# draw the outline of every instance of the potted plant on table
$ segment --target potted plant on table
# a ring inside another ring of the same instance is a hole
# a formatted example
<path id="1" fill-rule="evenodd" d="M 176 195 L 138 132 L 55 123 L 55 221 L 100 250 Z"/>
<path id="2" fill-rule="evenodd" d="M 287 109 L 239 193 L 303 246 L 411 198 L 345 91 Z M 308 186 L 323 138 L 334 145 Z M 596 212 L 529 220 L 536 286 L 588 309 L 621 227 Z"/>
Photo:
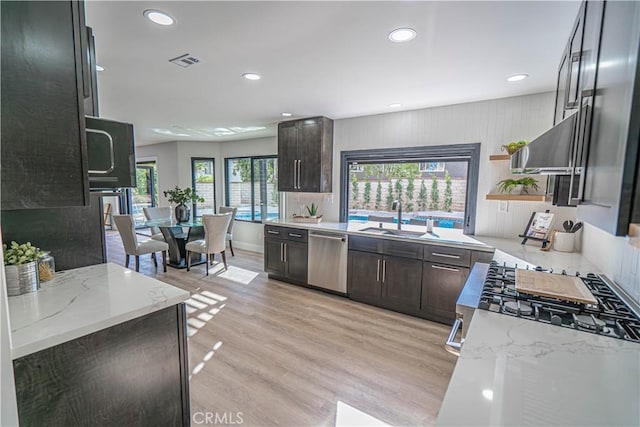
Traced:
<path id="1" fill-rule="evenodd" d="M 10 246 L 3 244 L 5 270 L 8 296 L 15 296 L 30 292 L 34 292 L 38 290 L 40 286 L 38 271 L 38 260 L 44 253 L 38 248 L 34 246 L 29 242 L 22 244 L 12 241 Z"/>
<path id="2" fill-rule="evenodd" d="M 163 191 L 164 196 L 168 198 L 168 202 L 177 204 L 175 208 L 175 217 L 177 222 L 187 222 L 190 218 L 190 208 L 187 203 L 205 202 L 204 198 L 198 196 L 192 188 L 187 188 L 181 189 L 177 186 L 171 190 Z"/>

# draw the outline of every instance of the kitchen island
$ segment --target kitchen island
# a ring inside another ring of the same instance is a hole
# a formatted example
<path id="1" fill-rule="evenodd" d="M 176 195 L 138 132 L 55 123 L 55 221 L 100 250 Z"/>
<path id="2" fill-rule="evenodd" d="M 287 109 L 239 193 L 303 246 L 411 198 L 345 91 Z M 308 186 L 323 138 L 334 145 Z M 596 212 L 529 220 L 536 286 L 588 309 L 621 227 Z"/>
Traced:
<path id="1" fill-rule="evenodd" d="M 611 425 L 640 425 L 640 344 L 476 309 L 438 417 L 437 426 L 472 425 L 519 426 L 534 425 L 596 426 Z"/>
<path id="2" fill-rule="evenodd" d="M 139 424 L 158 424 L 189 425 L 188 366 L 184 302 L 190 293 L 110 263 L 91 266 L 57 273 L 54 280 L 43 284 L 39 292 L 8 298 L 11 333 L 11 348 L 14 368 L 20 425 L 40 425 L 45 422 L 52 425 Z"/>

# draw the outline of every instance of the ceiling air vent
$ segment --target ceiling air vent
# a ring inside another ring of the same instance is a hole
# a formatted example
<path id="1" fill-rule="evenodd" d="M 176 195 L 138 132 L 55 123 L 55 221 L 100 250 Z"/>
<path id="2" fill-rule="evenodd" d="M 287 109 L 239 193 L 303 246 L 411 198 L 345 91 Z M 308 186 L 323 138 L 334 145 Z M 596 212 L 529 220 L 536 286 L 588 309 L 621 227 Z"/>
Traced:
<path id="1" fill-rule="evenodd" d="M 188 53 L 186 54 L 185 54 L 169 60 L 172 63 L 184 68 L 186 68 L 199 63 L 201 62 L 201 60 L 194 56 Z"/>

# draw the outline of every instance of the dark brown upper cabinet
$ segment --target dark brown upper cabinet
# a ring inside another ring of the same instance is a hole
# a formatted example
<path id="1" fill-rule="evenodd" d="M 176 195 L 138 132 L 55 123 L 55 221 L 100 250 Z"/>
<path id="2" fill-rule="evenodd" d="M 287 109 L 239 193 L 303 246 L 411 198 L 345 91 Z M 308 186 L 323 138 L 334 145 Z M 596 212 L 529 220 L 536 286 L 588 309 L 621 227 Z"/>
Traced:
<path id="1" fill-rule="evenodd" d="M 89 191 L 84 110 L 84 76 L 88 74 L 86 56 L 82 46 L 87 46 L 83 3 L 74 1 L 5 2 L 1 3 L 1 110 L 1 206 L 2 210 L 78 206 L 89 205 Z"/>
<path id="2" fill-rule="evenodd" d="M 278 126 L 278 183 L 279 191 L 290 192 L 309 192 L 324 193 L 332 191 L 333 136 L 333 121 L 325 117 L 315 117 L 306 119 L 282 122 Z"/>

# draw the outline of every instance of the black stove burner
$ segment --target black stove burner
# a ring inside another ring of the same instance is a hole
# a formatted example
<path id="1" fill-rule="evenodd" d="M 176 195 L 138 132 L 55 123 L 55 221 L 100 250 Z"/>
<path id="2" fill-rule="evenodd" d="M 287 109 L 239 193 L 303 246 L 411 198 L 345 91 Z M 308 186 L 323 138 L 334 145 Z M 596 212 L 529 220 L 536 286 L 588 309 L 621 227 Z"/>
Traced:
<path id="1" fill-rule="evenodd" d="M 519 316 L 531 316 L 533 313 L 533 309 L 531 305 L 525 302 L 515 301 L 509 301 L 504 303 L 503 308 L 504 312 L 505 312 Z"/>
<path id="2" fill-rule="evenodd" d="M 557 300 L 552 298 L 531 295 L 516 291 L 515 286 L 515 268 L 498 265 L 494 260 L 490 266 L 483 287 L 479 304 L 479 308 L 508 315 L 522 317 L 541 322 L 640 343 L 640 318 L 616 293 L 604 280 L 593 274 L 589 274 L 585 277 L 580 277 L 597 301 L 597 305 L 590 305 Z M 551 271 L 536 267 L 537 271 Z"/>
<path id="3" fill-rule="evenodd" d="M 593 316 L 583 315 L 574 315 L 574 323 L 578 328 L 582 328 L 599 333 L 607 333 L 610 331 L 606 327 L 606 322 Z"/>

